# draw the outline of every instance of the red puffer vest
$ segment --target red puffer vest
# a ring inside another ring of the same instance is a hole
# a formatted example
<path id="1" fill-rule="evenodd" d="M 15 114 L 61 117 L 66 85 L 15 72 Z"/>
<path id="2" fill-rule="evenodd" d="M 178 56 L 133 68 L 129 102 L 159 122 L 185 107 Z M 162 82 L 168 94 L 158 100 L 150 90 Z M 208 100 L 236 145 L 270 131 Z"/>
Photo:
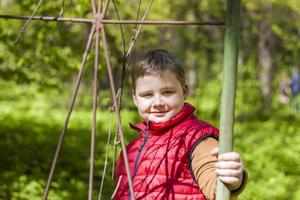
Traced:
<path id="1" fill-rule="evenodd" d="M 168 121 L 163 123 L 143 122 L 130 127 L 143 134 L 127 146 L 127 152 L 129 161 L 129 165 L 133 182 L 133 189 L 137 200 L 206 200 L 193 177 L 193 173 L 190 167 L 190 154 L 197 144 L 207 137 L 213 137 L 218 138 L 219 133 L 217 129 L 206 123 L 197 119 L 193 114 L 194 107 L 186 103 L 181 111 L 174 117 Z M 126 200 L 130 198 L 128 183 L 122 152 L 117 164 L 116 174 L 115 178 L 116 182 L 121 179 L 115 198 L 117 200 Z"/>

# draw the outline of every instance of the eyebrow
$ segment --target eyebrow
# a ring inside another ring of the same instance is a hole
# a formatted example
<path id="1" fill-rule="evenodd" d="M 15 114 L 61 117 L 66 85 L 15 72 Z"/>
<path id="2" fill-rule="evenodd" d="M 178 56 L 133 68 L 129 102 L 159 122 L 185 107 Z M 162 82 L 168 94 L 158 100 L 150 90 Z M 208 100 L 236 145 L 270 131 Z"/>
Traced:
<path id="1" fill-rule="evenodd" d="M 137 93 L 139 94 L 150 93 L 154 91 L 150 90 L 144 90 L 146 91 L 141 91 Z"/>
<path id="2" fill-rule="evenodd" d="M 165 90 L 173 90 L 177 88 L 175 87 L 170 87 L 172 86 L 169 87 L 167 86 L 160 89 Z"/>
<path id="3" fill-rule="evenodd" d="M 170 87 L 172 86 L 169 87 L 167 86 L 160 89 L 161 90 L 176 90 L 176 87 Z M 138 92 L 136 93 L 141 94 L 150 93 L 154 91 L 152 90 L 145 90 L 143 91 Z"/>

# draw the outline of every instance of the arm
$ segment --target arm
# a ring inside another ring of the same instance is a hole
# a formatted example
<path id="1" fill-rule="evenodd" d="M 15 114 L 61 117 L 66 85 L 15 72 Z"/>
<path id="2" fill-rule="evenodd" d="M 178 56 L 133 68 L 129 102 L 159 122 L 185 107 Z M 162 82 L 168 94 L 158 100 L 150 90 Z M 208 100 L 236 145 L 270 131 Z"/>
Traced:
<path id="1" fill-rule="evenodd" d="M 226 153 L 219 156 L 219 162 L 217 156 L 218 152 L 216 148 L 219 146 L 219 142 L 213 138 L 209 138 L 200 143 L 196 147 L 192 153 L 191 161 L 191 165 L 193 172 L 201 190 L 207 199 L 211 200 L 215 199 L 216 181 L 218 175 L 221 180 L 227 185 L 229 189 L 233 191 L 232 196 L 237 196 L 241 192 L 246 181 L 245 176 L 244 178 L 243 167 L 239 155 L 234 152 Z M 238 159 L 234 158 L 237 155 Z M 231 165 L 234 164 L 234 167 Z"/>

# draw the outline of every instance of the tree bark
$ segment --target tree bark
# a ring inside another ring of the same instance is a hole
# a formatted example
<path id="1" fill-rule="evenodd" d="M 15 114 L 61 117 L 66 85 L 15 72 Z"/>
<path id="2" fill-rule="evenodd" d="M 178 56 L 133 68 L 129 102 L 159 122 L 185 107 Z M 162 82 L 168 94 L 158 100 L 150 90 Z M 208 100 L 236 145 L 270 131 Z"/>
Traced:
<path id="1" fill-rule="evenodd" d="M 189 63 L 187 77 L 187 83 L 189 87 L 189 94 L 190 96 L 194 96 L 196 92 L 196 84 L 197 78 L 196 65 L 196 61 L 193 57 L 191 63 Z"/>
<path id="2" fill-rule="evenodd" d="M 272 61 L 272 55 L 273 37 L 272 33 L 271 28 L 266 18 L 265 18 L 263 19 L 262 19 L 259 25 L 259 29 L 258 54 L 258 58 L 260 69 L 259 76 L 260 82 L 260 86 L 262 98 L 263 108 L 268 110 L 270 107 L 271 100 L 272 94 L 272 90 L 271 86 L 272 82 L 272 72 L 273 68 Z M 271 5 L 265 5 L 264 9 L 263 9 L 265 13 L 270 13 L 271 11 Z"/>

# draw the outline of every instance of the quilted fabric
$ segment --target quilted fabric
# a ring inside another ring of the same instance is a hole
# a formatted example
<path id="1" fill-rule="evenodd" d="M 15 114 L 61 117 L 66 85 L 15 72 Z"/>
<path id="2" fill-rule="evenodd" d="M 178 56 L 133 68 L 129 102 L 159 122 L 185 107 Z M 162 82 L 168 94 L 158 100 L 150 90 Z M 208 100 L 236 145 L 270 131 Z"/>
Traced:
<path id="1" fill-rule="evenodd" d="M 205 198 L 198 186 L 197 182 L 193 178 L 189 163 L 189 154 L 195 145 L 202 139 L 209 136 L 218 137 L 219 133 L 217 129 L 205 122 L 199 120 L 193 115 L 194 107 L 186 103 L 181 111 L 174 117 L 170 120 L 163 123 L 146 122 L 142 122 L 136 125 L 130 125 L 142 135 L 127 146 L 127 151 L 133 184 L 134 194 L 137 200 L 204 200 Z M 121 200 L 130 199 L 127 178 L 122 152 L 117 164 L 115 180 L 117 181 L 121 176 L 121 183 L 116 193 L 115 200 Z"/>

